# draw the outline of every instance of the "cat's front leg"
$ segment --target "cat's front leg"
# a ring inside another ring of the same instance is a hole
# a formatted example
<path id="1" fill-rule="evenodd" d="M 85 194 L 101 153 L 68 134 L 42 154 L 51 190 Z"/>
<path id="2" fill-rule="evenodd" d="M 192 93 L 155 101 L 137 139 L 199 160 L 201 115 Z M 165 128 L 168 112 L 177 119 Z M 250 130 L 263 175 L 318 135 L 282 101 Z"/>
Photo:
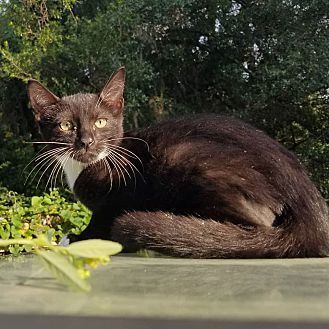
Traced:
<path id="1" fill-rule="evenodd" d="M 78 235 L 74 234 L 70 234 L 66 237 L 69 239 L 69 243 L 70 243 L 83 240 L 94 239 L 101 239 L 108 240 L 110 237 L 110 221 L 104 221 L 104 218 L 94 213 L 88 225 L 85 230 Z"/>

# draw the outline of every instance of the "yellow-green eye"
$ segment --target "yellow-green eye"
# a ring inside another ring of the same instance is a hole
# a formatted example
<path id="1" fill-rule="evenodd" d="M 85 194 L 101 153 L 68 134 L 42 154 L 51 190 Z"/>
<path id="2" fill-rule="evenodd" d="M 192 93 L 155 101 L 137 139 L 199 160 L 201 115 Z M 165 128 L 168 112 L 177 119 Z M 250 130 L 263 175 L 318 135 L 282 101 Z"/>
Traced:
<path id="1" fill-rule="evenodd" d="M 107 120 L 103 118 L 99 118 L 101 119 L 97 119 L 95 123 L 95 126 L 98 128 L 104 128 L 106 126 L 107 122 Z"/>
<path id="2" fill-rule="evenodd" d="M 68 131 L 73 129 L 73 126 L 71 122 L 69 121 L 64 121 L 60 123 L 60 128 L 64 131 Z"/>

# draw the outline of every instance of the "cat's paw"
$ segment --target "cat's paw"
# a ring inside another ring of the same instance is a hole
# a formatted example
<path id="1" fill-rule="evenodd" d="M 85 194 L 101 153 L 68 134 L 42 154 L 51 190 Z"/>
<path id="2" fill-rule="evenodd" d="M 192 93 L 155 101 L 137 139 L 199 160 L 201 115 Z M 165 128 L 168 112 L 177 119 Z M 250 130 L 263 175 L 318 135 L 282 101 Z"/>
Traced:
<path id="1" fill-rule="evenodd" d="M 66 235 L 62 237 L 58 244 L 60 246 L 66 247 L 72 242 L 69 235 Z"/>
<path id="2" fill-rule="evenodd" d="M 63 246 L 65 247 L 74 242 L 76 242 L 84 239 L 82 237 L 81 235 L 69 234 L 64 236 L 63 236 L 59 242 L 59 244 L 57 245 Z"/>

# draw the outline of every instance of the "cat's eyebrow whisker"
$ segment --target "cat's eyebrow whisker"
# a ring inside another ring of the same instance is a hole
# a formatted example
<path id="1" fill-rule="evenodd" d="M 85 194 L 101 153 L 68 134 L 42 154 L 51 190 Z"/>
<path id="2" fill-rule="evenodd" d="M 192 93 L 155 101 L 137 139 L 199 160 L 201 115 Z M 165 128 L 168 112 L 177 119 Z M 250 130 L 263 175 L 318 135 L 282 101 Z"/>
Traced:
<path id="1" fill-rule="evenodd" d="M 99 96 L 95 106 L 96 110 L 101 104 L 102 100 L 103 99 Z"/>

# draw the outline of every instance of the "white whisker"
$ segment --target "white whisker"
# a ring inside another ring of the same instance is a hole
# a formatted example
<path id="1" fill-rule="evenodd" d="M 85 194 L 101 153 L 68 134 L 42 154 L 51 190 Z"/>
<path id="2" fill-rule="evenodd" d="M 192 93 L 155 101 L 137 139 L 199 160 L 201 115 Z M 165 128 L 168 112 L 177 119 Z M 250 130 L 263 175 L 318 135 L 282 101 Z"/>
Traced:
<path id="1" fill-rule="evenodd" d="M 40 170 L 48 164 L 51 160 L 55 156 L 64 152 L 66 148 L 57 148 L 48 151 L 38 156 L 34 159 L 34 162 L 38 162 L 32 169 L 25 181 L 25 184 L 33 173 L 34 171 L 35 172 L 34 176 L 33 177 L 31 180 L 31 182 L 35 179 L 36 175 L 40 172 Z M 35 171 L 38 168 L 40 168 L 36 171 L 36 173 Z"/>
<path id="2" fill-rule="evenodd" d="M 33 142 L 34 141 L 30 142 L 25 142 L 23 143 L 30 144 L 52 144 L 61 145 L 72 146 L 72 143 L 59 142 L 53 141 L 37 141 Z"/>
<path id="3" fill-rule="evenodd" d="M 116 151 L 115 149 L 111 149 L 110 152 L 118 161 L 120 164 L 121 162 L 122 167 L 127 174 L 130 179 L 132 178 L 129 172 L 126 168 L 125 166 L 128 166 L 130 169 L 134 177 L 135 188 L 136 186 L 136 176 L 134 171 L 133 164 L 126 158 L 122 155 L 117 152 Z"/>
<path id="4" fill-rule="evenodd" d="M 67 159 L 72 151 L 70 150 L 72 149 L 68 149 L 61 155 L 61 159 L 57 159 L 58 160 L 58 164 L 56 164 L 57 168 L 55 172 L 54 173 L 54 186 L 56 186 L 56 183 L 60 170 L 63 174 L 63 168 L 61 160 L 62 159 L 64 159 L 63 162 L 66 160 L 67 162 Z M 62 181 L 62 187 L 63 185 L 63 179 Z"/>
<path id="5" fill-rule="evenodd" d="M 126 163 L 129 165 L 133 172 L 136 171 L 140 175 L 144 182 L 144 178 L 143 175 L 137 167 L 128 159 L 118 152 L 122 152 L 123 154 L 123 150 L 120 149 L 122 149 L 127 150 L 125 149 L 120 147 L 119 149 L 118 146 L 114 145 L 110 145 L 112 146 L 108 146 L 108 148 L 110 151 L 111 152 L 115 151 L 116 153 L 121 155 L 121 157 L 125 159 Z M 140 158 L 136 155 L 136 157 L 135 157 L 141 164 L 144 170 L 143 164 Z"/>
<path id="6" fill-rule="evenodd" d="M 112 171 L 110 165 L 108 163 L 106 158 L 102 158 L 101 161 L 102 165 L 103 164 L 105 171 L 109 173 L 110 179 L 110 187 L 107 193 L 108 193 L 112 190 L 113 182 Z"/>
<path id="7" fill-rule="evenodd" d="M 109 146 L 114 148 L 117 152 L 119 152 L 124 155 L 128 156 L 128 157 L 136 159 L 141 165 L 144 170 L 144 166 L 142 160 L 133 152 L 127 149 L 117 145 L 113 145 L 113 144 Z"/>
<path id="8" fill-rule="evenodd" d="M 143 139 L 137 137 L 127 136 L 122 136 L 124 137 L 119 137 L 107 139 L 106 141 L 109 142 L 117 140 L 134 140 L 143 142 L 147 147 L 149 153 L 150 148 L 148 142 Z"/>
<path id="9" fill-rule="evenodd" d="M 121 175 L 124 181 L 125 186 L 127 186 L 126 180 L 124 175 L 121 169 L 121 168 L 116 161 L 116 159 L 110 152 L 107 156 L 115 168 L 118 174 L 119 186 L 120 189 L 121 181 Z"/>
<path id="10" fill-rule="evenodd" d="M 131 177 L 125 166 L 127 165 L 127 159 L 125 158 L 114 150 L 113 148 L 111 151 L 111 153 L 117 161 L 118 165 L 120 165 L 122 169 L 126 172 L 129 178 L 131 179 Z"/>
<path id="11" fill-rule="evenodd" d="M 41 161 L 45 163 L 39 168 L 39 169 L 36 174 L 43 168 L 46 167 L 43 171 L 38 181 L 37 186 L 38 187 L 40 183 L 42 178 L 50 167 L 55 163 L 62 153 L 64 153 L 67 148 L 61 148 L 59 151 L 54 154 L 51 155 L 50 158 L 46 158 L 48 159 Z M 45 189 L 47 188 L 48 182 L 47 180 L 47 183 Z M 34 179 L 36 175 L 32 178 Z"/>

